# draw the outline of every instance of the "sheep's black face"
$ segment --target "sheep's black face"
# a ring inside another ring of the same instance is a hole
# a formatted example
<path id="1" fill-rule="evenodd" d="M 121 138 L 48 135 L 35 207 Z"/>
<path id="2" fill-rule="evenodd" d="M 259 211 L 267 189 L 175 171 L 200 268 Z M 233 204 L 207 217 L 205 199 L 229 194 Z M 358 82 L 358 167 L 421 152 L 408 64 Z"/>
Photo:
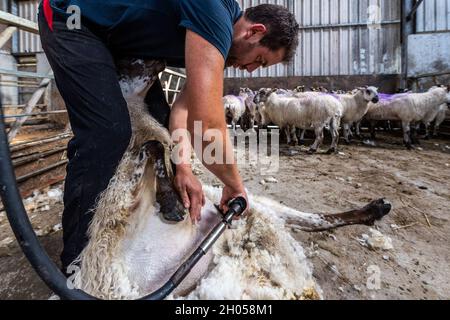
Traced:
<path id="1" fill-rule="evenodd" d="M 369 101 L 373 103 L 377 103 L 379 102 L 378 89 L 375 87 L 368 87 L 364 89 L 364 97 L 366 101 Z"/>
<path id="2" fill-rule="evenodd" d="M 299 86 L 295 88 L 294 91 L 294 92 L 301 93 L 305 92 L 305 86 Z"/>
<path id="3" fill-rule="evenodd" d="M 269 96 L 272 92 L 272 90 L 268 89 L 260 89 L 258 93 L 256 95 L 254 99 L 254 103 L 258 104 L 261 103 L 265 103 L 267 100 Z"/>

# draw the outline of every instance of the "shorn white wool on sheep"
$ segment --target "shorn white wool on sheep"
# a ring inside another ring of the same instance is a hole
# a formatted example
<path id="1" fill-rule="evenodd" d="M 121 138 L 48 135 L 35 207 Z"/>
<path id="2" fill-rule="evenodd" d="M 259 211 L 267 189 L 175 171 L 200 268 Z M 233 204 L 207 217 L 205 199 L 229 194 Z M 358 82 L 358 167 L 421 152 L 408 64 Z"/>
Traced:
<path id="1" fill-rule="evenodd" d="M 321 291 L 312 276 L 312 266 L 308 261 L 301 246 L 291 235 L 285 226 L 285 221 L 279 218 L 273 208 L 279 207 L 267 205 L 276 203 L 269 199 L 263 199 L 257 196 L 250 196 L 251 209 L 247 218 L 240 221 L 234 222 L 234 227 L 226 232 L 213 248 L 214 259 L 213 261 L 214 267 L 200 283 L 195 290 L 185 298 L 190 299 L 295 299 L 318 298 Z M 208 198 L 217 203 L 220 199 L 221 193 L 218 188 L 206 187 L 204 191 Z"/>

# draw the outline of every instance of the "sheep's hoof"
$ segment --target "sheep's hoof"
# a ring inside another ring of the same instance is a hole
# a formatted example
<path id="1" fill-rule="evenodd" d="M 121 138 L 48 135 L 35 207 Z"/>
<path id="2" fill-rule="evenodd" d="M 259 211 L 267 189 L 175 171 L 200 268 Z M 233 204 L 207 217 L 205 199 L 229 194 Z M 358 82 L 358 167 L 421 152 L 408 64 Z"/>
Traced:
<path id="1" fill-rule="evenodd" d="M 374 225 L 375 221 L 376 221 L 380 220 L 390 212 L 392 208 L 392 205 L 388 202 L 383 199 L 379 199 L 372 202 L 362 209 L 361 215 L 363 215 L 362 222 L 364 224 L 370 226 Z"/>
<path id="2" fill-rule="evenodd" d="M 305 144 L 305 140 L 301 140 L 303 139 L 299 140 L 299 144 L 300 146 L 304 146 Z"/>
<path id="3" fill-rule="evenodd" d="M 337 151 L 337 149 L 333 147 L 329 149 L 326 154 L 331 155 L 336 153 Z"/>
<path id="4" fill-rule="evenodd" d="M 312 148 L 308 150 L 307 153 L 307 154 L 312 155 L 318 152 L 317 151 L 317 150 Z"/>
<path id="5" fill-rule="evenodd" d="M 184 207 L 180 202 L 178 196 L 175 191 L 170 189 L 167 193 L 161 190 L 157 193 L 156 198 L 157 201 L 160 206 L 160 211 L 165 221 L 172 222 L 179 222 L 183 221 L 187 211 Z"/>

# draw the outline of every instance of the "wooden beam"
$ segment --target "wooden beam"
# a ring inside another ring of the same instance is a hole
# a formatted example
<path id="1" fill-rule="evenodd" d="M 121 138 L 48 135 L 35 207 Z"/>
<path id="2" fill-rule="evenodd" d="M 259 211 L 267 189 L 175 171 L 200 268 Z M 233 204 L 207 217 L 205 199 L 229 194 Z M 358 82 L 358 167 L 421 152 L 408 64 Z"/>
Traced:
<path id="1" fill-rule="evenodd" d="M 0 22 L 1 24 L 5 24 L 9 26 L 13 26 L 17 27 L 22 30 L 37 34 L 39 34 L 38 24 L 34 22 L 14 15 L 6 12 L 4 11 L 0 11 Z"/>
<path id="2" fill-rule="evenodd" d="M 13 160 L 13 165 L 15 168 L 23 165 L 28 164 L 31 162 L 42 159 L 67 150 L 67 146 L 66 146 L 58 148 L 49 150 L 48 150 L 44 152 L 39 152 L 35 154 L 29 156 L 23 157 L 19 159 Z"/>
<path id="3" fill-rule="evenodd" d="M 410 13 L 406 16 L 407 21 L 413 20 L 412 19 L 416 12 L 419 6 L 422 4 L 423 0 L 417 0 Z"/>
<path id="4" fill-rule="evenodd" d="M 9 75 L 18 77 L 29 78 L 39 78 L 50 79 L 54 79 L 54 77 L 52 73 L 45 74 L 41 73 L 26 72 L 22 71 L 10 70 L 0 68 L 0 74 Z"/>
<path id="5" fill-rule="evenodd" d="M 43 79 L 38 88 L 33 94 L 23 111 L 23 115 L 26 115 L 32 113 L 32 111 L 38 103 L 45 91 L 47 87 L 51 80 L 47 78 L 48 79 Z M 11 128 L 8 134 L 8 138 L 10 142 L 13 140 L 19 131 L 23 123 L 27 120 L 28 116 L 24 116 L 16 120 L 11 127 Z"/>
<path id="6" fill-rule="evenodd" d="M 59 167 L 67 164 L 68 162 L 68 160 L 64 160 L 59 162 L 58 162 L 49 166 L 30 173 L 23 176 L 19 177 L 16 179 L 17 183 L 21 183 L 29 179 L 45 173 Z"/>
<path id="7" fill-rule="evenodd" d="M 17 31 L 17 27 L 13 26 L 8 26 L 0 35 L 0 49 L 7 43 L 13 34 Z"/>
<path id="8" fill-rule="evenodd" d="M 44 138 L 41 138 L 34 140 L 22 142 L 11 145 L 10 148 L 11 152 L 17 152 L 22 150 L 28 148 L 40 145 L 54 142 L 73 137 L 71 133 L 62 133 L 64 134 L 59 134 L 57 135 Z"/>

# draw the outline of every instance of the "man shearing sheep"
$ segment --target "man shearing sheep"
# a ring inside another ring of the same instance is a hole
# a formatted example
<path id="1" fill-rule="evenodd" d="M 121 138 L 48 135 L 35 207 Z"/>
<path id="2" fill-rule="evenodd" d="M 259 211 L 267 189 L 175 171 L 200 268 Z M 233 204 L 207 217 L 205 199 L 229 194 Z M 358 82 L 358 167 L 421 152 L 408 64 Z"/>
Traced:
<path id="1" fill-rule="evenodd" d="M 107 186 L 129 143 L 132 131 L 127 107 L 119 85 L 115 62 L 122 57 L 150 60 L 164 60 L 168 66 L 186 68 L 187 81 L 171 110 L 167 103 L 159 80 L 154 83 L 146 98 L 150 113 L 172 132 L 179 129 L 187 129 L 193 138 L 194 121 L 202 121 L 202 130 L 217 129 L 222 133 L 223 154 L 235 159 L 227 130 L 222 102 L 224 68 L 232 67 L 251 72 L 260 67 L 266 67 L 291 59 L 298 44 L 299 27 L 293 14 L 281 6 L 265 4 L 250 8 L 243 12 L 236 0 L 42 0 L 39 12 L 39 25 L 42 45 L 53 70 L 58 88 L 66 104 L 74 138 L 69 142 L 68 151 L 69 160 L 64 197 L 63 230 L 64 248 L 61 257 L 64 270 L 80 253 L 88 241 L 87 230 L 93 214 L 92 209 L 98 196 Z M 204 199 L 201 184 L 193 174 L 190 164 L 186 161 L 176 165 L 175 186 L 193 221 L 199 220 Z M 221 206 L 225 208 L 228 201 L 238 196 L 247 196 L 236 162 L 222 164 L 216 163 L 204 165 L 224 183 Z M 67 27 L 67 8 L 71 5 L 79 6 L 81 15 L 81 27 L 73 29 Z M 209 143 L 203 143 L 204 150 Z"/>

